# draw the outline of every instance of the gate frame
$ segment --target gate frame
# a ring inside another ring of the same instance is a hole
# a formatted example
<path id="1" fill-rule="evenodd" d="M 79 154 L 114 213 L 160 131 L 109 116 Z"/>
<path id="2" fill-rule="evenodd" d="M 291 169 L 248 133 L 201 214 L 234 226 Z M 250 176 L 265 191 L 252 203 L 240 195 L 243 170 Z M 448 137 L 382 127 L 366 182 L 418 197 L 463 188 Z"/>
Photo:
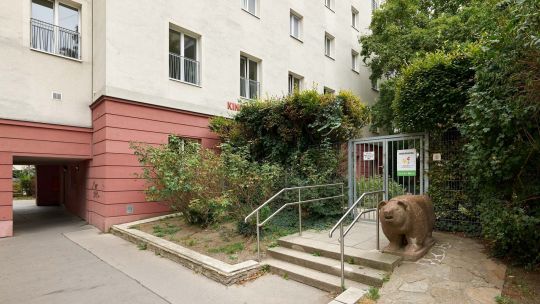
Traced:
<path id="1" fill-rule="evenodd" d="M 427 193 L 429 186 L 429 178 L 427 173 L 429 170 L 429 138 L 428 133 L 404 133 L 400 134 L 377 136 L 348 140 L 348 158 L 348 207 L 352 206 L 356 199 L 356 145 L 361 144 L 366 144 L 378 142 L 383 142 L 383 182 L 384 200 L 388 200 L 389 196 L 388 185 L 388 142 L 411 139 L 420 139 L 420 153 L 424 155 L 420 157 L 420 171 L 421 177 L 420 190 L 420 194 Z"/>

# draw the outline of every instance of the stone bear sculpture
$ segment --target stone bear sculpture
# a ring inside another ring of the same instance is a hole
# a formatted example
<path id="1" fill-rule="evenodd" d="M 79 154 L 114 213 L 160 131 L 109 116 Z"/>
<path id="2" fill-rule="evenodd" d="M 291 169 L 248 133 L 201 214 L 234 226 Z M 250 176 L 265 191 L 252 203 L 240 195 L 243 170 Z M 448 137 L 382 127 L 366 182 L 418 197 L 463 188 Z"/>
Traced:
<path id="1" fill-rule="evenodd" d="M 383 201 L 379 203 L 379 218 L 383 231 L 390 243 L 383 251 L 388 253 L 395 254 L 402 256 L 407 260 L 417 260 L 423 256 L 431 247 L 434 243 L 432 236 L 435 220 L 434 209 L 430 197 L 423 195 L 402 195 L 393 198 L 388 201 Z"/>

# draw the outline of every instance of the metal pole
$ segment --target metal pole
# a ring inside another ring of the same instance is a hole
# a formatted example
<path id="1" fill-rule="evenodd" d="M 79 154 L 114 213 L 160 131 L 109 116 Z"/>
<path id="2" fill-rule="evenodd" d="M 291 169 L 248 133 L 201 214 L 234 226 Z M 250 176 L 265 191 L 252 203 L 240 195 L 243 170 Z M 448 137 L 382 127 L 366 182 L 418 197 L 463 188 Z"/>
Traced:
<path id="1" fill-rule="evenodd" d="M 261 262 L 260 251 L 260 234 L 259 217 L 259 212 L 258 210 L 256 215 L 257 227 L 257 253 L 258 261 Z"/>
<path id="2" fill-rule="evenodd" d="M 376 209 L 376 230 L 377 246 L 377 250 L 380 250 L 380 246 L 379 229 L 380 229 L 379 226 L 380 225 L 379 220 L 379 209 L 377 204 Z M 377 195 L 378 197 L 378 194 Z"/>
<path id="3" fill-rule="evenodd" d="M 340 226 L 340 242 L 341 260 L 341 286 L 343 290 L 345 290 L 345 286 L 344 269 L 344 238 L 343 223 L 341 223 Z"/>
<path id="4" fill-rule="evenodd" d="M 299 220 L 299 236 L 303 235 L 302 234 L 302 222 L 301 205 L 301 191 L 299 187 L 298 192 L 298 199 L 299 205 L 298 203 Z"/>

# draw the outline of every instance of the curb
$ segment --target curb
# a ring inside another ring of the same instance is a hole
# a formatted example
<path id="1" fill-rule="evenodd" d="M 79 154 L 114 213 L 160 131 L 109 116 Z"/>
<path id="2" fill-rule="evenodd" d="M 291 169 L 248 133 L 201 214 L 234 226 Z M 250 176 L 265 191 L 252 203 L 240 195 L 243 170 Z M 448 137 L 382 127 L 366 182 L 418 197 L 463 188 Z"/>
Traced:
<path id="1" fill-rule="evenodd" d="M 178 214 L 172 214 L 112 226 L 110 230 L 111 233 L 135 244 L 146 244 L 146 248 L 162 256 L 180 264 L 217 282 L 228 286 L 248 279 L 260 271 L 262 264 L 252 260 L 232 265 L 208 256 L 166 240 L 130 227 L 175 216 Z"/>

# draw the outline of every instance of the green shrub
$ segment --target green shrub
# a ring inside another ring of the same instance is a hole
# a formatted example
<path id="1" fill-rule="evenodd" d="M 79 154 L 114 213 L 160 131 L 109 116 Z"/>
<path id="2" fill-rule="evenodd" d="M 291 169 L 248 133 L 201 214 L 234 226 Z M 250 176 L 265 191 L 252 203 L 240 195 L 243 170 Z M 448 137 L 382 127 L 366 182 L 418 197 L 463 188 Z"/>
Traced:
<path id="1" fill-rule="evenodd" d="M 171 136 L 168 144 L 156 147 L 148 145 L 133 144 L 132 146 L 141 163 L 145 166 L 141 177 L 147 180 L 149 186 L 146 191 L 147 199 L 151 201 L 165 202 L 174 210 L 182 212 L 188 222 L 206 226 L 224 217 L 226 208 L 229 203 L 227 194 L 223 190 L 223 172 L 219 156 L 213 151 L 203 148 L 197 143 L 187 141 L 180 144 L 181 138 Z"/>
<path id="2" fill-rule="evenodd" d="M 392 106 L 395 113 L 397 127 L 404 132 L 413 132 L 449 128 L 460 122 L 462 110 L 468 101 L 468 91 L 474 83 L 474 71 L 471 67 L 471 55 L 464 52 L 458 52 L 447 54 L 441 52 L 429 54 L 424 58 L 416 60 L 403 70 L 401 77 L 397 79 L 395 96 Z"/>
<path id="3" fill-rule="evenodd" d="M 511 204 L 499 201 L 492 201 L 487 199 L 481 204 L 482 217 L 481 215 L 483 231 L 486 238 L 491 241 L 491 247 L 495 256 L 502 257 L 507 256 L 520 257 L 512 260 L 513 263 L 518 265 L 535 266 L 540 264 L 540 229 L 540 214 L 533 214 L 531 215 L 518 204 Z"/>

